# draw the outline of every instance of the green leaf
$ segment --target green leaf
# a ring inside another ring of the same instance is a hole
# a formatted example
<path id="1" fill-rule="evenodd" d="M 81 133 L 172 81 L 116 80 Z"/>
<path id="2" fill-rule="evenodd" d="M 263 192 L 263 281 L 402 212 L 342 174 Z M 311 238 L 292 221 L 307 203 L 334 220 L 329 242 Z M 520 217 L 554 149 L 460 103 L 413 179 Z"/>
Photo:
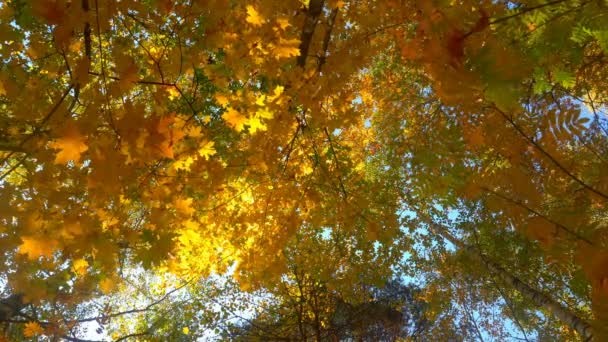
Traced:
<path id="1" fill-rule="evenodd" d="M 566 71 L 562 70 L 558 70 L 553 73 L 553 75 L 555 82 L 560 84 L 563 88 L 567 89 L 571 89 L 576 83 L 576 79 L 573 75 Z"/>
<path id="2" fill-rule="evenodd" d="M 603 51 L 608 53 L 608 30 L 595 30 L 597 31 L 593 31 L 593 36 L 598 42 Z"/>

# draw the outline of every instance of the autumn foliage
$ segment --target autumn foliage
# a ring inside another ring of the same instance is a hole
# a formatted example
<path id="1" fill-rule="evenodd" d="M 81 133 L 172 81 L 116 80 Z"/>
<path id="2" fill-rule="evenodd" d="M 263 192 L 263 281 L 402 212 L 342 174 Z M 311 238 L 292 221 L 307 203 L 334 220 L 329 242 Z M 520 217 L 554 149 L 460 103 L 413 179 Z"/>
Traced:
<path id="1" fill-rule="evenodd" d="M 88 306 L 92 300 L 124 296 L 131 275 L 156 277 L 159 291 L 185 287 L 194 299 L 202 280 L 229 273 L 241 291 L 271 291 L 279 300 L 292 300 L 296 282 L 306 280 L 318 297 L 332 302 L 331 307 L 316 306 L 307 319 L 321 338 L 321 322 L 313 313 L 336 314 L 335 301 L 360 308 L 370 286 L 380 287 L 397 275 L 426 280 L 417 298 L 426 305 L 425 332 L 417 335 L 444 340 L 459 329 L 443 329 L 472 321 L 463 332 L 505 338 L 500 328 L 473 328 L 474 316 L 488 319 L 496 306 L 523 331 L 542 339 L 608 339 L 608 117 L 608 5 L 605 1 L 561 0 L 484 1 L 463 0 L 303 1 L 212 1 L 14 0 L 0 2 L 0 251 L 3 257 L 0 269 L 4 298 L 0 315 L 7 337 L 76 338 L 81 323 L 94 320 L 105 326 L 124 316 L 108 305 L 100 313 Z M 140 335 L 164 339 L 168 332 L 151 323 Z M 133 335 L 132 326 L 120 320 L 112 338 Z M 285 304 L 268 306 L 283 316 L 304 306 Z M 195 337 L 194 327 L 178 328 L 180 338 Z M 556 305 L 528 298 L 536 290 Z M 193 303 L 182 312 L 203 311 Z M 140 316 L 137 328 L 154 319 Z M 287 329 L 294 339 L 305 330 Z M 540 317 L 546 317 L 545 330 L 538 330 Z M 164 306 L 159 300 L 141 312 Z M 478 313 L 456 319 L 470 308 Z"/>

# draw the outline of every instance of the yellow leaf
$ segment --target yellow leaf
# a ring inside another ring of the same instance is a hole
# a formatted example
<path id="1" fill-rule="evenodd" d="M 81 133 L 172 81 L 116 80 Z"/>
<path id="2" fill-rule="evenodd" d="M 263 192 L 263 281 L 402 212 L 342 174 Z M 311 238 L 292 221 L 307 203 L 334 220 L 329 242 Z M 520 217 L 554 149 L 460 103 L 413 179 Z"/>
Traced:
<path id="1" fill-rule="evenodd" d="M 256 100 L 256 104 L 260 106 L 264 106 L 264 104 L 266 97 L 265 95 L 260 95 Z"/>
<path id="2" fill-rule="evenodd" d="M 223 107 L 226 107 L 229 101 L 227 97 L 224 95 L 219 93 L 215 95 L 215 99 L 218 104 Z"/>
<path id="3" fill-rule="evenodd" d="M 50 144 L 50 147 L 56 149 L 60 150 L 57 154 L 55 160 L 55 164 L 65 164 L 71 160 L 78 164 L 82 153 L 88 149 L 86 142 L 86 137 L 82 136 L 77 127 L 73 124 L 67 124 L 63 132 L 62 136 Z"/>
<path id="4" fill-rule="evenodd" d="M 176 88 L 172 87 L 170 88 L 168 88 L 167 91 L 169 94 L 168 98 L 171 100 L 173 100 L 178 97 L 180 96 L 180 94 L 178 90 Z"/>
<path id="5" fill-rule="evenodd" d="M 274 94 L 273 99 L 279 96 L 283 93 L 284 89 L 284 87 L 279 85 L 277 85 L 274 90 Z"/>
<path id="6" fill-rule="evenodd" d="M 268 97 L 268 99 L 272 102 L 276 102 L 276 104 L 281 104 L 282 100 L 280 98 L 284 90 L 284 87 L 282 86 L 277 85 L 273 91 L 274 95 Z"/>
<path id="7" fill-rule="evenodd" d="M 309 165 L 304 165 L 301 169 L 301 171 L 302 175 L 306 175 L 310 174 L 315 170 Z"/>
<path id="8" fill-rule="evenodd" d="M 216 152 L 213 141 L 207 141 L 209 142 L 204 142 L 202 147 L 198 150 L 199 155 L 207 160 L 208 160 L 210 156 L 214 155 Z"/>
<path id="9" fill-rule="evenodd" d="M 89 264 L 86 260 L 82 259 L 77 259 L 73 261 L 72 270 L 75 273 L 80 276 L 86 275 L 88 268 Z"/>
<path id="10" fill-rule="evenodd" d="M 189 333 L 189 328 L 187 327 L 183 327 L 182 332 L 184 333 L 182 334 L 188 335 Z"/>
<path id="11" fill-rule="evenodd" d="M 257 117 L 250 118 L 247 122 L 247 123 L 249 127 L 249 132 L 253 134 L 254 133 L 255 133 L 259 130 L 264 132 L 267 128 L 265 124 L 261 122 L 260 118 L 256 116 Z"/>
<path id="12" fill-rule="evenodd" d="M 24 336 L 30 338 L 44 333 L 44 329 L 41 327 L 39 323 L 35 322 L 29 322 L 25 324 L 24 332 Z"/>
<path id="13" fill-rule="evenodd" d="M 289 20 L 285 18 L 279 18 L 275 21 L 277 21 L 277 23 L 282 30 L 284 30 L 288 27 L 290 26 Z"/>
<path id="14" fill-rule="evenodd" d="M 261 26 L 264 22 L 264 18 L 257 12 L 253 6 L 249 5 L 245 7 L 247 11 L 247 16 L 246 21 L 251 24 L 255 26 Z"/>
<path id="15" fill-rule="evenodd" d="M 276 59 L 293 57 L 300 55 L 300 48 L 299 50 L 300 41 L 297 39 L 291 39 L 289 40 L 280 38 L 278 46 L 274 47 L 273 52 Z"/>
<path id="16" fill-rule="evenodd" d="M 49 258 L 51 258 L 55 249 L 56 242 L 53 240 L 41 240 L 31 237 L 23 237 L 20 239 L 24 242 L 19 246 L 19 253 L 23 254 L 27 254 L 29 259 L 34 260 L 42 256 Z"/>
<path id="17" fill-rule="evenodd" d="M 251 190 L 252 189 L 245 189 L 240 195 L 242 201 L 249 204 L 253 204 L 255 201 L 253 194 Z"/>
<path id="18" fill-rule="evenodd" d="M 232 108 L 228 108 L 228 109 L 222 116 L 222 117 L 227 123 L 227 124 L 238 132 L 242 131 L 247 121 L 246 117 L 242 115 L 237 111 Z"/>
<path id="19" fill-rule="evenodd" d="M 262 108 L 257 110 L 256 115 L 257 117 L 266 119 L 270 119 L 274 116 L 273 113 L 266 108 Z"/>
<path id="20" fill-rule="evenodd" d="M 189 216 L 193 214 L 195 210 L 191 207 L 193 200 L 192 198 L 188 198 L 184 199 L 183 198 L 179 198 L 174 201 L 174 206 L 178 213 L 182 214 L 186 216 Z"/>
<path id="21" fill-rule="evenodd" d="M 186 157 L 188 158 L 183 158 L 176 161 L 173 165 L 176 170 L 183 170 L 190 171 L 190 166 L 193 164 L 194 160 L 192 157 Z"/>

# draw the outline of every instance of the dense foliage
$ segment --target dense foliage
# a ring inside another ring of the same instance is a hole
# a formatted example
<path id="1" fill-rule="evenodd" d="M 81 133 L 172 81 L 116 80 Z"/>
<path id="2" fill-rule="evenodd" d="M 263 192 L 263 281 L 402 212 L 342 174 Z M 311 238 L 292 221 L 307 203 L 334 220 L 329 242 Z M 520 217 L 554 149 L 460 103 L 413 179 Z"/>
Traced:
<path id="1" fill-rule="evenodd" d="M 178 340 L 208 339 L 309 340 L 367 339 L 372 340 L 608 340 L 608 42 L 608 2 L 604 0 L 389 0 L 211 1 L 132 0 L 7 0 L 0 3 L 0 277 L 3 291 L 0 318 L 7 339 L 88 340 L 93 323 L 103 339 Z"/>

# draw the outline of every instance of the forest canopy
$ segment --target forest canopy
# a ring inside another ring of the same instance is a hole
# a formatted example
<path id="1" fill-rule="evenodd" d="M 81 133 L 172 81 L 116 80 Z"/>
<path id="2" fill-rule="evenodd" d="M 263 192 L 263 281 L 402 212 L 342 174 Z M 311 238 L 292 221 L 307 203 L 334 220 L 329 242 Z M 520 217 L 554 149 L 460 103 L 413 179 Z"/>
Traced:
<path id="1" fill-rule="evenodd" d="M 389 341 L 533 340 L 546 341 L 608 341 L 608 0 L 297 0 L 285 1 L 257 0 L 7 0 L 0 2 L 0 138 L 0 340 L 81 341 L 114 340 L 186 341 L 195 340 L 292 341 L 384 340 Z"/>

